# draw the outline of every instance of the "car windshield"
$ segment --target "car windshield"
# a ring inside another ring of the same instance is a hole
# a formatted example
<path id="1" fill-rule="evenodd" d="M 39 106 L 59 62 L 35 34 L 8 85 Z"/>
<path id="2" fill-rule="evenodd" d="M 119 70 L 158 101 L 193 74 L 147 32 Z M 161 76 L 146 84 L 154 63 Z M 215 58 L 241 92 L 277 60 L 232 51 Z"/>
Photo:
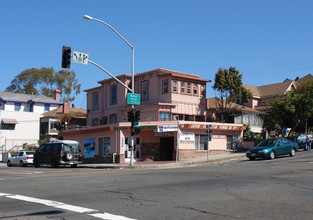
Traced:
<path id="1" fill-rule="evenodd" d="M 277 144 L 277 139 L 265 139 L 267 140 L 263 140 L 258 146 L 275 146 L 276 142 Z"/>

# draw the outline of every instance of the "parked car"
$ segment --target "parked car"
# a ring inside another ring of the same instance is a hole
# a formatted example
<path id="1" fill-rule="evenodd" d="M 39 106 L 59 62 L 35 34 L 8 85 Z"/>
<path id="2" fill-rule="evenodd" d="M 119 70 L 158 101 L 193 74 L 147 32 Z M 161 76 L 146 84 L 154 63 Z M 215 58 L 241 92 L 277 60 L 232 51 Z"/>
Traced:
<path id="1" fill-rule="evenodd" d="M 10 167 L 13 165 L 19 165 L 21 167 L 27 166 L 29 164 L 33 164 L 33 156 L 35 152 L 33 151 L 21 151 L 17 152 L 12 156 L 8 158 L 7 162 L 7 166 Z"/>
<path id="2" fill-rule="evenodd" d="M 289 140 L 290 139 L 284 138 L 269 138 L 271 139 L 266 139 L 261 142 L 257 145 L 258 146 L 247 151 L 246 155 L 250 160 L 254 160 L 257 158 L 274 159 L 276 156 L 289 154 L 292 158 L 297 153 L 295 152 L 299 150 L 298 144 Z"/>
<path id="3" fill-rule="evenodd" d="M 298 144 L 299 148 L 302 149 L 307 150 L 306 145 L 306 136 L 305 135 L 301 135 L 297 136 L 291 136 L 286 138 Z"/>
<path id="4" fill-rule="evenodd" d="M 72 140 L 55 140 L 57 141 L 53 141 L 46 143 L 42 144 L 36 151 L 34 155 L 34 167 L 38 167 L 41 165 L 51 165 L 51 166 L 56 168 L 60 166 L 61 165 L 69 165 L 72 167 L 77 167 L 77 165 L 82 163 L 82 155 L 79 142 Z"/>

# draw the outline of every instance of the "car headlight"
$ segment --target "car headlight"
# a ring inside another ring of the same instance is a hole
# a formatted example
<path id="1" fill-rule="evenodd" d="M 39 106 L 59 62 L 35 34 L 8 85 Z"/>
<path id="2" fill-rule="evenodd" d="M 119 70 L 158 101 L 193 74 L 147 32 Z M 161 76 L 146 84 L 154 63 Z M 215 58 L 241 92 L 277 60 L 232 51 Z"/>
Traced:
<path id="1" fill-rule="evenodd" d="M 259 151 L 259 153 L 266 153 L 267 151 L 267 149 L 266 149 Z"/>

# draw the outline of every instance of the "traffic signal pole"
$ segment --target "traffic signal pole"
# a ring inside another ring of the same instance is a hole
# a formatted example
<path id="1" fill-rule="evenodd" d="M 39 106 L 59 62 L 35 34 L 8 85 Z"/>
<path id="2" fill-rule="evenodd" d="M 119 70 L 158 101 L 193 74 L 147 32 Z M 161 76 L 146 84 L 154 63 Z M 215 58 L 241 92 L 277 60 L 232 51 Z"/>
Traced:
<path id="1" fill-rule="evenodd" d="M 134 93 L 134 45 L 132 45 L 117 31 L 110 25 L 107 23 L 99 19 L 95 18 L 92 17 L 88 15 L 84 15 L 84 18 L 90 20 L 94 20 L 106 25 L 107 26 L 117 34 L 132 50 L 132 87 L 131 92 Z M 132 133 L 131 138 L 131 155 L 130 166 L 133 166 L 133 159 L 134 141 L 134 136 Z M 134 111 L 134 105 L 131 106 L 132 110 Z"/>

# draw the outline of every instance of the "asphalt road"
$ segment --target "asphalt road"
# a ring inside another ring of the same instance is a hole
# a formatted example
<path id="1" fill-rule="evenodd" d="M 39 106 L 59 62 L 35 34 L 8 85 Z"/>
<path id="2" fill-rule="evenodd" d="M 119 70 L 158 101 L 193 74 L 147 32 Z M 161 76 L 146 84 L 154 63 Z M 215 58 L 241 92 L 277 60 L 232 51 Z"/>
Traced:
<path id="1" fill-rule="evenodd" d="M 65 167 L 57 169 L 46 167 L 35 168 L 29 167 L 0 167 L 0 219 L 148 219 L 265 219 L 313 219 L 313 151 L 309 152 L 300 152 L 294 157 L 284 156 L 271 161 L 267 160 L 260 160 L 252 161 L 246 160 L 229 162 L 217 165 L 164 169 L 111 169 L 73 168 Z"/>

